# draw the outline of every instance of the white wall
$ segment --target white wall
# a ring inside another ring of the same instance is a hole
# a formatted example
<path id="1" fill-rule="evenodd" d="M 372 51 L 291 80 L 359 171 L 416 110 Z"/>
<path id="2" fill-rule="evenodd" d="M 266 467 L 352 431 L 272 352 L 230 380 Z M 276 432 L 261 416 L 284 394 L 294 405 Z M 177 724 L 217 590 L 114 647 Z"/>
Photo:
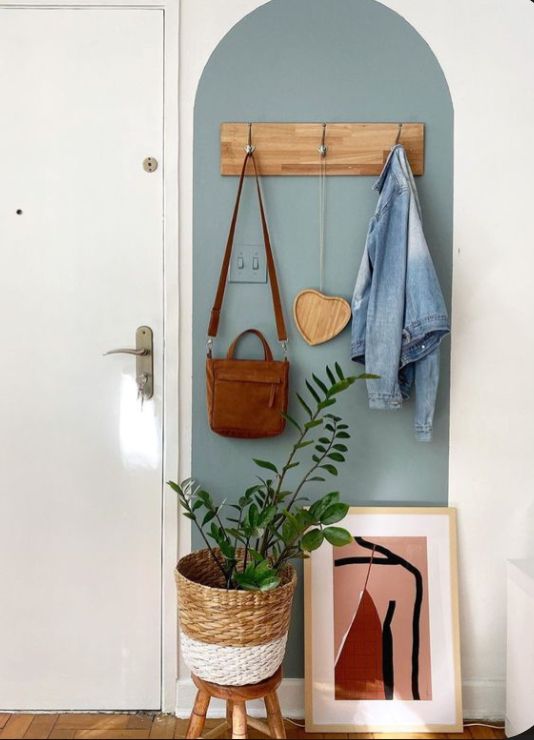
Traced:
<path id="1" fill-rule="evenodd" d="M 534 556 L 534 498 L 530 489 L 534 476 L 534 454 L 532 448 L 534 400 L 529 391 L 534 355 L 531 323 L 534 316 L 534 206 L 532 198 L 534 96 L 531 89 L 534 66 L 534 4 L 526 0 L 386 0 L 383 4 L 399 12 L 427 40 L 441 64 L 450 85 L 455 111 L 455 198 L 451 414 L 450 503 L 459 509 L 463 672 L 465 716 L 493 718 L 504 716 L 505 628 L 505 559 Z M 243 16 L 264 2 L 260 0 L 181 0 L 181 136 L 181 223 L 182 409 L 181 460 L 190 458 L 191 297 L 193 104 L 198 80 L 209 55 L 226 32 Z M 189 526 L 181 526 L 181 552 L 186 552 L 190 546 Z M 292 684 L 292 703 L 299 702 Z"/>

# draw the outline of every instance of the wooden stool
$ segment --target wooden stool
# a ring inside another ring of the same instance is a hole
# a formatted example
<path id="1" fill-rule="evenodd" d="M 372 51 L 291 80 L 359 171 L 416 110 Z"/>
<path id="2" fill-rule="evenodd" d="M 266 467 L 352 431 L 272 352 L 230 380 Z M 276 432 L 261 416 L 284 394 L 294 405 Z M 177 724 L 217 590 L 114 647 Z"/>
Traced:
<path id="1" fill-rule="evenodd" d="M 186 738 L 200 738 L 204 726 L 208 707 L 212 697 L 226 700 L 226 721 L 204 735 L 204 738 L 217 737 L 223 730 L 230 730 L 232 738 L 243 739 L 247 738 L 247 724 L 272 738 L 287 738 L 276 691 L 281 682 L 282 676 L 281 666 L 273 676 L 259 683 L 240 686 L 226 686 L 208 682 L 192 674 L 192 678 L 198 690 L 194 707 L 191 714 L 187 731 Z M 267 725 L 262 721 L 247 717 L 246 708 L 246 701 L 264 698 L 267 714 Z"/>

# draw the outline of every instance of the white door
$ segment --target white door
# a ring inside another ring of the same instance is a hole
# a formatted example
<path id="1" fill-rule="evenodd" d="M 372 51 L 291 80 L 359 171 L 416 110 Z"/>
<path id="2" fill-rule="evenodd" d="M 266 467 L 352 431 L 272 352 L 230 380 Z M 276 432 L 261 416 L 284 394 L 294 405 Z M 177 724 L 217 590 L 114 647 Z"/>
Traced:
<path id="1" fill-rule="evenodd" d="M 163 105 L 163 12 L 157 9 L 109 8 L 0 8 L 0 346 L 0 709 L 147 709 L 160 707 L 161 603 L 163 259 L 162 155 Z M 147 324 L 154 333 L 154 398 L 141 405 L 137 398 L 135 357 L 124 354 L 102 356 L 109 349 L 135 346 L 136 327 Z M 158 159 L 159 167 L 151 173 L 142 168 L 145 157 Z"/>

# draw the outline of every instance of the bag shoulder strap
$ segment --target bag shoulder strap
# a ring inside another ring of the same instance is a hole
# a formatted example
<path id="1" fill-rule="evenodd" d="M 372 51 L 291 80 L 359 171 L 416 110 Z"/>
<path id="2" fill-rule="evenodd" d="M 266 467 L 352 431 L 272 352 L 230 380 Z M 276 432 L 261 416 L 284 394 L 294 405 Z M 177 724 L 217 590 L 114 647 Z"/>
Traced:
<path id="1" fill-rule="evenodd" d="M 263 203 L 256 164 L 253 152 L 247 152 L 243 163 L 231 222 L 214 303 L 211 312 L 208 330 L 208 337 L 212 338 L 217 336 L 220 317 L 229 268 L 244 180 L 249 159 L 252 160 L 258 198 L 266 257 L 267 267 L 271 289 L 278 338 L 280 342 L 287 342 L 287 332 L 283 312 L 277 276 Z"/>

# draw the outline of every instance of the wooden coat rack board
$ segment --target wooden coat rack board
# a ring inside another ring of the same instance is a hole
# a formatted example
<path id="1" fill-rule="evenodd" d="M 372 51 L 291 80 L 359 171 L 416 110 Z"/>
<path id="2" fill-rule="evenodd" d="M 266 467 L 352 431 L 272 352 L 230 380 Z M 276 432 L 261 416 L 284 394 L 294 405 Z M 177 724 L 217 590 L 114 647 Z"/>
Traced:
<path id="1" fill-rule="evenodd" d="M 323 123 L 253 123 L 251 129 L 251 142 L 255 149 L 255 156 L 260 174 L 264 176 L 272 175 L 281 176 L 317 176 L 320 172 L 318 148 L 321 143 Z M 400 123 L 327 123 L 326 131 L 327 159 L 327 175 L 360 176 L 379 175 L 390 151 L 395 143 Z M 234 123 L 222 123 L 220 132 L 221 154 L 221 175 L 240 175 L 244 154 L 244 147 L 248 144 L 249 126 L 247 122 Z M 424 123 L 403 123 L 399 142 L 405 147 L 414 175 L 422 175 L 424 171 Z"/>

